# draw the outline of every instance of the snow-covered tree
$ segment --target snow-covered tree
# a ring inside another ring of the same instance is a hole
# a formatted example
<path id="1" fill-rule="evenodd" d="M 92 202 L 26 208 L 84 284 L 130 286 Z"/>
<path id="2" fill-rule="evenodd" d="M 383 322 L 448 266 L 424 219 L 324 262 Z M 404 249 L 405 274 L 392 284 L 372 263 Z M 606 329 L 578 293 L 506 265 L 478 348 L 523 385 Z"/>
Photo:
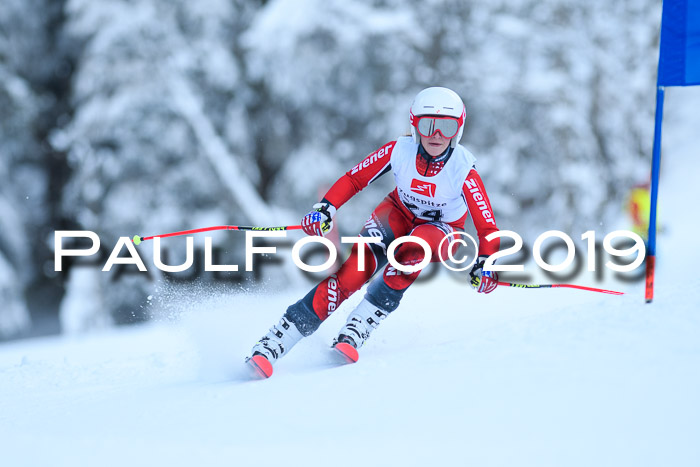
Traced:
<path id="1" fill-rule="evenodd" d="M 0 249 L 0 338 L 12 336 L 27 330 L 30 322 L 25 294 L 29 285 L 41 275 L 40 261 L 41 255 L 35 245 L 41 245 L 43 232 L 41 228 L 46 215 L 47 175 L 42 165 L 45 153 L 42 147 L 39 134 L 42 130 L 42 116 L 48 106 L 46 95 L 42 93 L 40 82 L 49 72 L 51 60 L 45 60 L 47 28 L 50 17 L 43 0 L 7 0 L 0 9 L 0 123 Z"/>
<path id="2" fill-rule="evenodd" d="M 153 0 L 145 2 L 70 0 L 67 5 L 69 20 L 66 31 L 69 36 L 83 43 L 83 53 L 73 79 L 73 100 L 75 113 L 70 123 L 52 136 L 53 146 L 67 151 L 73 174 L 64 194 L 64 208 L 83 228 L 96 231 L 110 249 L 120 236 L 180 230 L 193 226 L 254 222 L 264 224 L 280 222 L 273 210 L 259 195 L 250 176 L 256 173 L 234 149 L 250 147 L 251 141 L 242 141 L 232 147 L 224 134 L 229 101 L 234 98 L 244 99 L 247 89 L 240 77 L 240 69 L 233 46 L 240 24 L 236 7 L 246 9 L 245 2 L 214 1 L 200 2 Z M 144 280 L 130 276 L 103 289 L 112 311 L 131 314 L 145 295 Z"/>

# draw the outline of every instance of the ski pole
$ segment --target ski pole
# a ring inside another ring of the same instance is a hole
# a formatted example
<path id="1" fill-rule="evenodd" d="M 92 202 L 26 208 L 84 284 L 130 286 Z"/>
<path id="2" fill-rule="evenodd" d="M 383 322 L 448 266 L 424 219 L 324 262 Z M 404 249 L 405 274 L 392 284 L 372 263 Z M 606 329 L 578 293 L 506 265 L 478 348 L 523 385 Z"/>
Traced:
<path id="1" fill-rule="evenodd" d="M 162 238 L 186 235 L 209 231 L 226 230 L 233 230 L 242 231 L 246 230 L 253 231 L 272 231 L 295 230 L 301 229 L 302 225 L 290 225 L 288 226 L 268 227 L 246 226 L 216 226 L 175 232 L 144 237 L 135 234 L 131 241 L 136 245 L 138 245 L 143 241 L 150 240 L 157 237 Z"/>
<path id="2" fill-rule="evenodd" d="M 595 292 L 611 294 L 616 295 L 623 295 L 624 292 L 615 291 L 570 284 L 519 284 L 507 282 L 500 282 L 499 280 L 498 285 L 505 286 L 520 288 L 571 288 Z"/>

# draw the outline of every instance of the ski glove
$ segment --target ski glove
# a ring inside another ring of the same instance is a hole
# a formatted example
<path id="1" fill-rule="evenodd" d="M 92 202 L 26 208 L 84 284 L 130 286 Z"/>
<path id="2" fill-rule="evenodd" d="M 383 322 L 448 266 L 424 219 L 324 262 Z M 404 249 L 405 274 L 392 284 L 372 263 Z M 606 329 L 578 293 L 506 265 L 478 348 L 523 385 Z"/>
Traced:
<path id="1" fill-rule="evenodd" d="M 470 285 L 479 293 L 489 293 L 496 289 L 498 282 L 498 274 L 494 271 L 483 271 L 484 264 L 488 256 L 479 256 L 476 262 L 470 272 L 470 279 L 471 277 Z"/>
<path id="2" fill-rule="evenodd" d="M 314 210 L 305 215 L 301 222 L 302 230 L 308 235 L 324 236 L 333 229 L 333 223 L 332 219 L 336 212 L 336 208 L 329 202 L 322 202 L 314 205 L 313 208 Z"/>

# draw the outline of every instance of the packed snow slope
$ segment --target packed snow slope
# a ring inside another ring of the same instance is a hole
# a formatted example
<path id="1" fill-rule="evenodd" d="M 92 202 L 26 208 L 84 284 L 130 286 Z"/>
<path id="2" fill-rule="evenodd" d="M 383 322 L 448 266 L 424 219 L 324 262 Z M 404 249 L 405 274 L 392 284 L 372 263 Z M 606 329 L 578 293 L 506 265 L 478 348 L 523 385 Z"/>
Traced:
<path id="1" fill-rule="evenodd" d="M 666 230 L 660 239 L 655 303 L 644 305 L 642 284 L 602 284 L 628 292 L 622 297 L 564 289 L 527 290 L 500 288 L 488 297 L 476 294 L 449 274 L 410 289 L 400 309 L 383 323 L 362 351 L 359 363 L 339 367 L 327 347 L 361 294 L 356 295 L 278 364 L 271 380 L 252 380 L 242 361 L 256 339 L 305 291 L 277 292 L 223 293 L 199 289 L 169 289 L 160 299 L 164 319 L 140 327 L 122 328 L 82 337 L 43 338 L 0 346 L 0 442 L 3 466 L 250 465 L 349 465 L 600 466 L 700 466 L 700 282 L 696 265 L 699 185 L 695 180 L 700 164 L 697 136 L 666 123 L 661 205 Z M 676 108 L 673 121 L 696 119 L 700 93 L 691 89 L 668 92 L 667 116 Z"/>

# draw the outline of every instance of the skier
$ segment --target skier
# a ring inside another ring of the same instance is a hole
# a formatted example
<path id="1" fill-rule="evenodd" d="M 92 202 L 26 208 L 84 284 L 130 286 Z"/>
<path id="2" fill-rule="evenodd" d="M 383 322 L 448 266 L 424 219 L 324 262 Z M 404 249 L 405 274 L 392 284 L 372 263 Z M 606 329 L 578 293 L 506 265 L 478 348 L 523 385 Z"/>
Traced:
<path id="1" fill-rule="evenodd" d="M 393 240 L 408 235 L 421 238 L 431 247 L 433 262 L 440 259 L 438 247 L 445 236 L 455 231 L 463 231 L 467 216 L 471 214 L 479 239 L 478 258 L 470 272 L 470 283 L 479 293 L 490 293 L 497 287 L 498 273 L 483 270 L 485 260 L 499 249 L 499 240 L 486 241 L 485 237 L 498 230 L 483 183 L 475 168 L 475 157 L 459 143 L 464 129 L 466 110 L 461 98 L 452 90 L 440 86 L 423 89 L 415 98 L 410 108 L 411 137 L 405 136 L 386 144 L 371 154 L 336 181 L 323 198 L 302 220 L 303 231 L 309 235 L 323 236 L 331 231 L 335 212 L 352 197 L 382 175 L 392 170 L 397 187 L 375 208 L 360 234 L 361 237 L 378 237 L 380 243 L 354 244 L 350 255 L 337 272 L 319 283 L 303 298 L 289 307 L 276 325 L 253 346 L 251 356 L 246 359 L 263 377 L 271 376 L 273 363 L 286 354 L 301 338 L 311 335 L 325 319 L 387 263 L 387 248 Z M 397 308 L 405 291 L 415 280 L 421 272 L 405 273 L 389 265 L 368 287 L 364 298 L 350 314 L 333 343 L 333 348 L 341 353 L 351 362 L 358 361 L 357 351 L 366 341 L 374 329 Z M 420 263 L 425 255 L 423 248 L 415 242 L 406 242 L 397 247 L 394 257 L 399 264 L 408 266 Z M 445 255 L 447 240 L 443 245 L 442 259 Z"/>

